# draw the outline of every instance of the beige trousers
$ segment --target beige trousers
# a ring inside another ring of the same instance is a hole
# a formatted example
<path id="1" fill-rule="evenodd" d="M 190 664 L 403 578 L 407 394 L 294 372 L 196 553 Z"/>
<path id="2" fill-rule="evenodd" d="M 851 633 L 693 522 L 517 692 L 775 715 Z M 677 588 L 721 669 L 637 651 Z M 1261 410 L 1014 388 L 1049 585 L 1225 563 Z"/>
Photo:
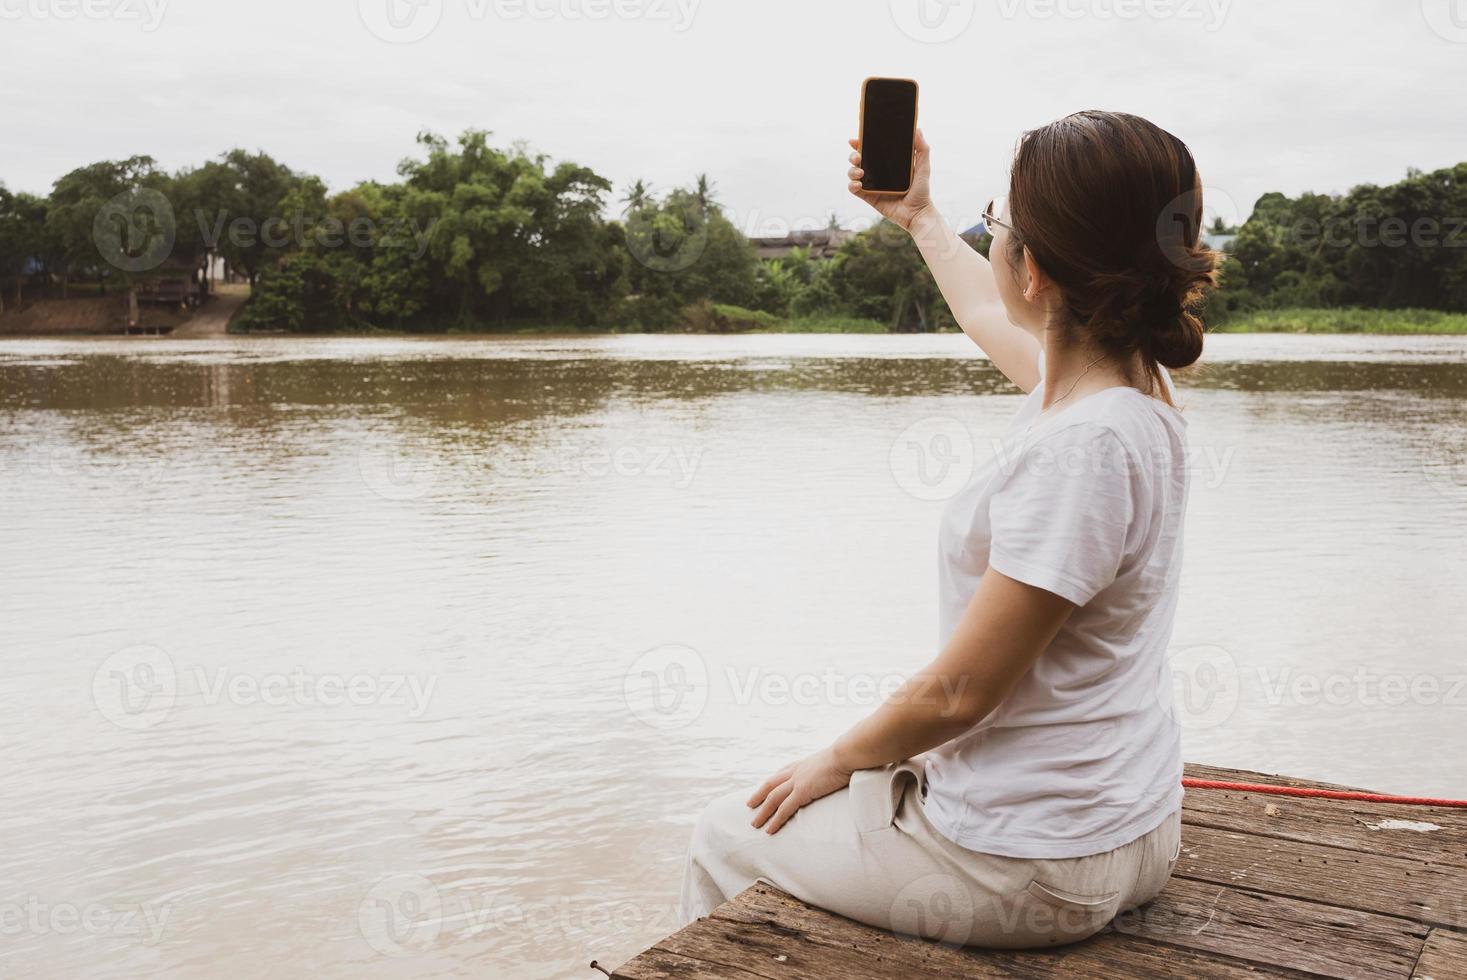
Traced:
<path id="1" fill-rule="evenodd" d="M 1029 859 L 996 856 L 968 850 L 948 840 L 929 823 L 922 806 L 924 787 L 920 763 L 911 761 L 878 769 L 857 771 L 848 788 L 803 807 L 775 836 L 753 829 L 744 791 L 723 796 L 708 806 L 697 823 L 687 860 L 681 896 L 682 922 L 694 921 L 757 881 L 767 882 L 801 900 L 877 928 L 950 943 L 995 948 L 1034 948 L 1076 942 L 1101 930 L 1118 914 L 1155 898 L 1169 878 L 1180 850 L 1180 810 L 1170 815 L 1155 830 L 1112 851 L 1077 858 Z"/>

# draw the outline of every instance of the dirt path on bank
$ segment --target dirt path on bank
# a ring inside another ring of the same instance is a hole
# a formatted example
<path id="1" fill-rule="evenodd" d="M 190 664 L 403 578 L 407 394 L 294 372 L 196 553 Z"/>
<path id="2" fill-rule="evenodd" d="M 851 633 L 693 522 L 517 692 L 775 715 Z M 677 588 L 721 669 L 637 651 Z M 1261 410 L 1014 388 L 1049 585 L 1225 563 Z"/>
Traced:
<path id="1" fill-rule="evenodd" d="M 229 323 L 249 294 L 249 286 L 232 284 L 216 286 L 213 298 L 192 317 L 175 328 L 168 336 L 172 338 L 192 339 L 225 337 Z"/>

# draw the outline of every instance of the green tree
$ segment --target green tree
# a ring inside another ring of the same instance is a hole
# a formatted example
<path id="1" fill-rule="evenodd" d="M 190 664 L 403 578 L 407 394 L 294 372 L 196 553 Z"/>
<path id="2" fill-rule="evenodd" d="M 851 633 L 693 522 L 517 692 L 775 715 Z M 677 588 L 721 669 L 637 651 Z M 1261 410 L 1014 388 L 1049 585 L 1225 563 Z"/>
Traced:
<path id="1" fill-rule="evenodd" d="M 645 329 L 659 330 L 677 327 L 685 321 L 684 311 L 692 305 L 707 302 L 748 307 L 755 303 L 759 294 L 757 262 L 748 239 L 728 220 L 712 195 L 712 186 L 705 180 L 701 186 L 673 190 L 660 199 L 648 198 L 638 207 L 628 206 L 621 232 L 628 256 L 628 281 L 636 302 L 631 306 L 633 322 Z"/>
<path id="2" fill-rule="evenodd" d="M 486 132 L 470 130 L 454 144 L 429 133 L 418 137 L 426 155 L 400 164 L 401 184 L 364 184 L 332 198 L 315 178 L 300 178 L 279 204 L 299 229 L 293 251 L 309 254 L 309 260 L 292 254 L 282 282 L 274 285 L 248 324 L 286 329 L 330 329 L 337 326 L 371 324 L 407 328 L 422 320 L 436 327 L 566 322 L 584 325 L 611 324 L 626 290 L 626 253 L 601 216 L 611 184 L 588 168 L 566 161 L 550 167 L 547 158 L 518 147 L 504 151 L 491 146 Z"/>
<path id="3" fill-rule="evenodd" d="M 58 251 L 46 225 L 48 204 L 45 199 L 26 193 L 13 193 L 0 184 L 0 314 L 5 310 L 4 290 L 13 281 L 13 303 L 18 308 L 23 304 L 25 276 L 31 263 L 37 263 L 44 271 L 56 261 Z"/>
<path id="4" fill-rule="evenodd" d="M 650 185 L 641 178 L 632 183 L 622 201 L 625 205 L 622 215 L 639 210 L 653 201 L 653 197 Z"/>
<path id="5" fill-rule="evenodd" d="M 452 147 L 440 137 L 425 133 L 418 139 L 427 151 L 427 159 L 405 161 L 400 168 L 406 187 L 403 211 L 420 228 L 432 228 L 427 251 L 431 262 L 433 307 L 466 324 L 490 321 L 503 325 L 513 320 L 586 316 L 597 298 L 608 294 L 617 276 L 604 253 L 605 239 L 598 226 L 611 184 L 588 168 L 565 162 L 547 171 L 547 158 L 517 149 L 506 152 L 489 146 L 487 132 L 470 130 Z"/>
<path id="6" fill-rule="evenodd" d="M 1467 163 L 1427 173 L 1411 170 L 1403 180 L 1390 186 L 1360 185 L 1344 195 L 1302 194 L 1294 199 L 1278 193 L 1264 194 L 1239 230 L 1224 264 L 1222 286 L 1207 308 L 1224 316 L 1233 311 L 1290 306 L 1467 309 Z"/>
<path id="7" fill-rule="evenodd" d="M 167 212 L 168 176 L 158 169 L 152 157 L 136 156 L 120 161 L 102 161 L 69 172 L 54 184 L 46 217 L 46 229 L 56 246 L 64 292 L 68 281 L 81 276 L 94 276 L 101 287 L 118 268 L 118 262 L 149 248 L 173 234 L 172 214 Z M 158 198 L 131 197 L 144 190 L 156 192 Z"/>
<path id="8" fill-rule="evenodd" d="M 304 179 L 264 152 L 251 152 L 237 148 L 224 153 L 217 164 L 207 165 L 197 179 L 203 206 L 192 214 L 199 227 L 200 240 L 223 256 L 232 267 L 245 275 L 253 287 L 262 272 L 298 243 L 292 242 L 294 214 L 287 214 L 284 204 L 286 196 Z"/>
<path id="9" fill-rule="evenodd" d="M 718 207 L 715 201 L 713 192 L 715 186 L 707 174 L 699 174 L 695 179 L 693 195 L 697 205 L 705 210 Z"/>
<path id="10" fill-rule="evenodd" d="M 830 288 L 840 312 L 887 322 L 894 332 L 928 332 L 952 328 L 954 323 L 919 252 L 906 233 L 890 223 L 883 222 L 858 234 L 845 243 L 832 261 Z"/>

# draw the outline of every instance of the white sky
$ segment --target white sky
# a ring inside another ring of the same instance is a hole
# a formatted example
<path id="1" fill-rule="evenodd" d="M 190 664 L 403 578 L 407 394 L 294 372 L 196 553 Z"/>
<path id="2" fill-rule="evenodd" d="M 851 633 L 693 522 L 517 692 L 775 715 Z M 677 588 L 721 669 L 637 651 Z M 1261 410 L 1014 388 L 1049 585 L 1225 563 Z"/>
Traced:
<path id="1" fill-rule="evenodd" d="M 1395 181 L 1411 166 L 1431 169 L 1467 160 L 1467 0 L 137 0 L 0 0 L 0 180 L 15 189 L 43 192 L 65 171 L 94 160 L 147 153 L 169 169 L 202 162 L 234 146 L 264 149 L 295 168 L 318 174 L 339 191 L 364 178 L 390 179 L 422 128 L 454 137 L 467 126 L 491 129 L 500 144 L 524 139 L 536 150 L 589 165 L 622 188 L 639 176 L 663 191 L 707 171 L 736 221 L 753 235 L 818 224 L 833 209 L 850 224 L 869 216 L 844 190 L 845 138 L 854 131 L 859 82 L 868 74 L 915 76 L 922 85 L 922 126 L 933 145 L 937 200 L 953 222 L 967 225 L 1002 184 L 1014 142 L 1021 130 L 1083 107 L 1120 109 L 1148 116 L 1192 145 L 1217 210 L 1230 217 L 1266 191 L 1342 191 L 1357 183 Z M 408 44 L 382 41 L 389 3 L 427 36 Z"/>

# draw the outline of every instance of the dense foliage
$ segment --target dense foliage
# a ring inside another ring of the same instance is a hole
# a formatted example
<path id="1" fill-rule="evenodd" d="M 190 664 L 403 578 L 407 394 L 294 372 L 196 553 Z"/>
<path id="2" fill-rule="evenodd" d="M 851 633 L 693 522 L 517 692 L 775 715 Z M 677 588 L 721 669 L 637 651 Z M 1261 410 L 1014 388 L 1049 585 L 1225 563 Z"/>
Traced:
<path id="1" fill-rule="evenodd" d="M 1341 196 L 1304 194 L 1292 199 L 1276 192 L 1262 196 L 1230 245 L 1221 272 L 1222 287 L 1210 307 L 1213 318 L 1261 310 L 1297 308 L 1334 308 L 1467 310 L 1467 163 L 1427 173 L 1412 170 L 1403 181 L 1386 187 L 1362 185 Z"/>
<path id="2" fill-rule="evenodd" d="M 909 239 L 892 225 L 877 225 L 846 241 L 832 260 L 816 260 L 803 250 L 763 262 L 720 206 L 706 176 L 687 188 L 656 194 L 639 180 L 618 200 L 609 181 L 586 167 L 491 143 L 487 132 L 468 131 L 454 143 L 429 133 L 419 137 L 420 154 L 401 163 L 396 183 L 367 182 L 332 195 L 319 178 L 295 171 L 264 153 L 236 149 L 198 167 L 169 175 L 146 156 L 91 164 L 59 178 L 48 198 L 0 190 L 0 290 L 17 302 L 42 292 L 127 287 L 160 266 L 186 267 L 207 253 L 220 255 L 255 287 L 241 321 L 246 328 L 290 331 L 508 329 L 550 327 L 609 330 L 732 330 L 847 323 L 861 329 L 928 331 L 953 328 L 952 318 Z M 1321 307 L 1467 309 L 1467 163 L 1381 187 L 1363 185 L 1342 196 L 1266 194 L 1236 233 L 1207 313 L 1214 322 L 1274 310 Z"/>

